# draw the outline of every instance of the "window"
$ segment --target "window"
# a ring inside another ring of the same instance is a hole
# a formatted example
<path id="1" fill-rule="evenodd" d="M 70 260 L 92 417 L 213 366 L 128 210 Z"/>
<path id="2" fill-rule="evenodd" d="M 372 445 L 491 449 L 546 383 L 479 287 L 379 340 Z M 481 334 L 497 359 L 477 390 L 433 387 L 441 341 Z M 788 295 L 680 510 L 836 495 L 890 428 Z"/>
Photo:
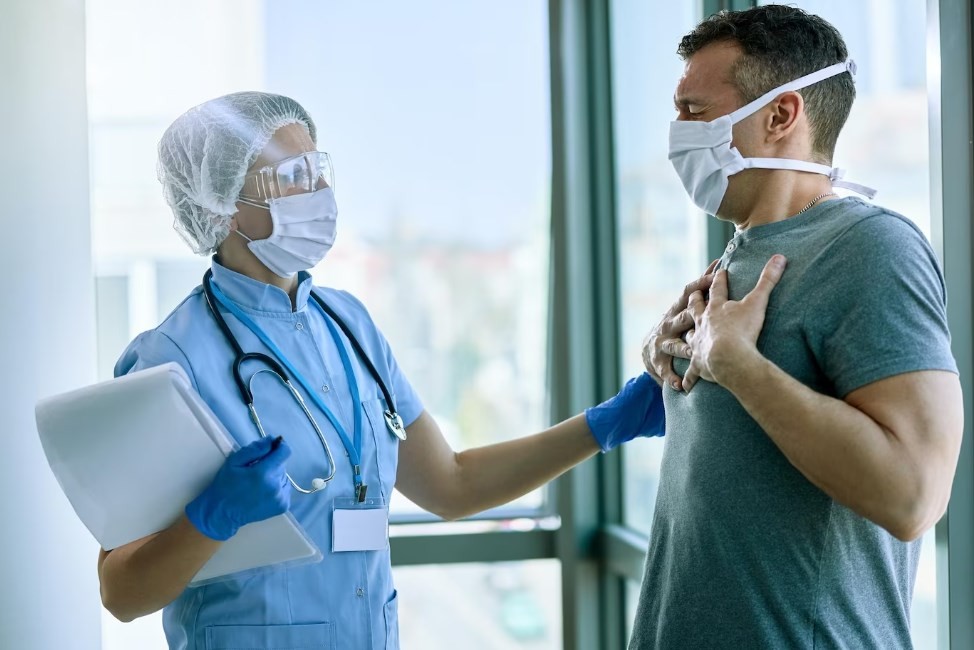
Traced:
<path id="1" fill-rule="evenodd" d="M 640 349 L 643 336 L 682 292 L 683 285 L 702 274 L 707 265 L 705 258 L 707 217 L 693 207 L 668 159 L 668 127 L 674 116 L 672 96 L 684 66 L 675 51 L 681 37 L 701 19 L 698 3 L 680 3 L 662 12 L 655 4 L 632 0 L 617 0 L 611 3 L 614 123 L 620 292 L 622 307 L 622 352 L 624 376 L 628 377 L 642 371 Z M 662 440 L 635 440 L 624 447 L 624 523 L 648 535 L 654 506 L 663 446 Z"/>
<path id="2" fill-rule="evenodd" d="M 878 189 L 876 202 L 913 220 L 929 238 L 930 234 L 930 214 L 929 125 L 926 78 L 926 30 L 918 27 L 926 24 L 926 3 L 922 0 L 836 4 L 827 0 L 800 0 L 795 5 L 828 21 L 842 34 L 851 56 L 857 63 L 856 89 L 857 95 L 850 117 L 839 138 L 834 164 L 848 170 L 848 178 Z"/>
<path id="3" fill-rule="evenodd" d="M 135 5 L 117 0 L 88 0 L 87 9 L 93 244 L 98 291 L 99 373 L 109 378 L 115 358 L 137 333 L 155 326 L 199 283 L 209 260 L 195 257 L 175 233 L 155 175 L 156 144 L 164 129 L 185 109 L 218 95 L 247 88 L 291 95 L 305 106 L 318 124 L 319 148 L 333 155 L 340 217 L 337 246 L 313 273 L 316 283 L 346 289 L 361 298 L 390 342 L 403 369 L 455 449 L 504 440 L 537 431 L 547 422 L 545 377 L 547 340 L 550 131 L 547 2 L 445 3 L 430 0 L 369 6 L 334 1 L 298 0 L 285 4 L 260 0 L 194 2 L 179 0 L 161 5 Z M 153 640 L 136 641 L 107 616 L 104 648 L 152 647 Z M 444 596 L 417 596 L 407 607 L 423 620 L 422 607 L 446 607 Z M 560 644 L 560 621 L 545 617 L 544 647 Z M 543 505 L 541 489 L 513 504 L 522 510 Z M 394 514 L 418 510 L 400 495 L 391 503 Z M 471 588 L 492 593 L 479 578 L 471 578 Z M 161 623 L 142 626 L 161 638 Z M 519 626 L 516 610 L 509 625 Z"/>
<path id="4" fill-rule="evenodd" d="M 461 648 L 475 650 L 511 649 L 554 650 L 562 648 L 560 566 L 557 560 L 535 560 L 509 563 L 443 565 L 397 567 L 394 571 L 399 597 L 400 644 L 404 648 Z"/>

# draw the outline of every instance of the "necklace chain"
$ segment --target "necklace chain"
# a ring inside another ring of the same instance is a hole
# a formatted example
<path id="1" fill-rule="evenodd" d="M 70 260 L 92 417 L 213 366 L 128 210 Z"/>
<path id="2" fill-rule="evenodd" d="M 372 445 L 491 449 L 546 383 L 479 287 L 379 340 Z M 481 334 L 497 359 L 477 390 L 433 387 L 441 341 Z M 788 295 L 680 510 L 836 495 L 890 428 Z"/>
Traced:
<path id="1" fill-rule="evenodd" d="M 830 196 L 836 196 L 835 192 L 829 191 L 818 196 L 813 199 L 804 207 L 796 213 L 796 216 L 801 214 L 808 210 L 812 207 L 819 201 L 824 198 Z"/>

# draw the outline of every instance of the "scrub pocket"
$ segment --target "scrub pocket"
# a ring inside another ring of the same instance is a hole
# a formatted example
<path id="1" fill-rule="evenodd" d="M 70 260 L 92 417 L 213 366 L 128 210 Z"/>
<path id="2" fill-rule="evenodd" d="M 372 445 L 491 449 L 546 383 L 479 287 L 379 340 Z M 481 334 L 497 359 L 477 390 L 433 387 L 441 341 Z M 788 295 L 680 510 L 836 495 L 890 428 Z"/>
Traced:
<path id="1" fill-rule="evenodd" d="M 384 615 L 386 626 L 386 650 L 399 650 L 398 610 L 398 594 L 395 590 L 391 599 L 384 607 Z"/>
<path id="2" fill-rule="evenodd" d="M 331 625 L 327 623 L 320 624 L 255 626 L 257 625 L 221 626 L 212 626 L 205 628 L 206 650 L 335 650 Z"/>

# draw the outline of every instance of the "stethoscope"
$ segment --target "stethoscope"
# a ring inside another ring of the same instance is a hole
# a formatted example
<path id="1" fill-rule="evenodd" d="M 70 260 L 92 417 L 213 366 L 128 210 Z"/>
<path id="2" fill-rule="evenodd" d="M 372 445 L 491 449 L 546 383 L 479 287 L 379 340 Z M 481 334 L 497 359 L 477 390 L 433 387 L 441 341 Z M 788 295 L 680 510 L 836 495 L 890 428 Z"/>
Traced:
<path id="1" fill-rule="evenodd" d="M 300 394 L 291 382 L 281 364 L 269 355 L 257 352 L 245 353 L 220 312 L 217 303 L 224 305 L 261 338 L 262 333 L 221 296 L 217 299 L 211 286 L 212 270 L 207 270 L 203 278 L 203 291 L 210 311 L 235 354 L 232 370 L 234 379 L 243 401 L 248 408 L 251 418 L 263 438 L 266 434 L 255 409 L 252 384 L 254 377 L 263 372 L 271 374 L 285 385 L 306 416 L 318 436 L 327 457 L 329 473 L 326 478 L 314 478 L 310 489 L 299 486 L 288 473 L 287 478 L 295 490 L 305 494 L 311 494 L 323 489 L 335 476 L 337 469 L 329 444 Z M 382 377 L 344 321 L 312 290 L 311 296 L 322 313 L 339 327 L 383 393 L 388 408 L 383 413 L 386 424 L 391 433 L 401 440 L 407 439 L 403 422 L 396 409 L 394 401 Z M 366 487 L 361 480 L 360 460 L 356 457 L 360 452 L 360 439 L 357 439 L 356 455 L 353 459 L 356 495 L 360 502 L 365 498 Z M 241 365 L 246 361 L 257 361 L 268 366 L 252 374 L 248 383 L 244 381 L 241 372 Z M 343 429 L 324 404 L 319 403 L 338 431 L 351 456 L 352 448 Z M 352 372 L 340 340 L 333 331 L 347 374 Z M 262 339 L 274 353 L 277 348 L 269 341 Z M 292 374 L 296 374 L 300 384 L 305 383 L 292 367 Z M 305 385 L 306 390 L 318 401 L 315 394 Z M 354 384 L 354 375 L 348 378 Z M 361 409 L 357 403 L 354 408 Z"/>

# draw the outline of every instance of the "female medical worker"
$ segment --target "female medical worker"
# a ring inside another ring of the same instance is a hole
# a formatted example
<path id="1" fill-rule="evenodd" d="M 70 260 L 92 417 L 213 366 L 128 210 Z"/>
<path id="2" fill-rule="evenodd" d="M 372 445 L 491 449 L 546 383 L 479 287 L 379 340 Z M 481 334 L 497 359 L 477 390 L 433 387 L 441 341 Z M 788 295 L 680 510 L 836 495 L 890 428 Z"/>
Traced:
<path id="1" fill-rule="evenodd" d="M 640 435 L 662 435 L 663 417 L 660 390 L 647 374 L 630 381 L 617 396 L 541 433 L 455 454 L 420 401 L 361 302 L 344 291 L 314 287 L 307 271 L 325 257 L 335 238 L 336 209 L 328 156 L 316 151 L 316 127 L 307 113 L 289 97 L 247 91 L 209 101 L 182 114 L 166 131 L 159 145 L 159 177 L 181 233 L 198 254 L 216 252 L 204 281 L 158 327 L 137 337 L 118 360 L 116 376 L 171 361 L 182 365 L 195 388 L 241 446 L 171 528 L 99 555 L 102 603 L 124 622 L 163 608 L 165 632 L 171 648 L 209 650 L 284 648 L 357 650 L 398 648 L 397 601 L 385 532 L 388 505 L 394 486 L 417 504 L 448 520 L 504 503 L 534 489 L 591 456 Z M 192 588 L 190 579 L 239 527 L 290 510 L 324 555 L 320 563 L 263 568 Z M 332 532 L 349 520 L 361 538 L 338 549 Z M 303 399 L 304 406 L 270 370 L 275 361 Z M 380 517 L 379 537 L 361 532 Z M 267 356 L 244 357 L 235 380 L 235 361 L 250 352 Z M 253 389 L 253 419 L 246 387 Z"/>

